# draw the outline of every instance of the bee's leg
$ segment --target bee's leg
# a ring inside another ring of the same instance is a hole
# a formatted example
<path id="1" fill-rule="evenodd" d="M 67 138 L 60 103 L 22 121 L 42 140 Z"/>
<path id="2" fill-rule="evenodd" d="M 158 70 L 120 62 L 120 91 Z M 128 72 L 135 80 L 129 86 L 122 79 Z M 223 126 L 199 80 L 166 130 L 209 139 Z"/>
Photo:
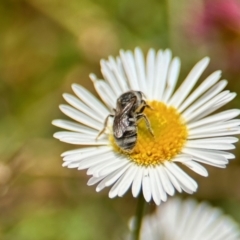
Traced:
<path id="1" fill-rule="evenodd" d="M 153 129 L 152 131 L 151 125 L 148 119 L 145 114 L 141 113 L 140 112 L 137 116 L 137 120 L 139 120 L 143 118 L 144 119 L 146 124 L 149 131 L 152 135 L 153 136 L 154 136 Z"/>
<path id="2" fill-rule="evenodd" d="M 141 103 L 141 105 L 137 108 L 135 112 L 140 114 L 141 113 L 144 111 L 145 107 L 149 108 L 149 109 L 153 110 L 153 108 L 149 105 L 145 102 L 147 101 L 142 100 Z"/>
<path id="3" fill-rule="evenodd" d="M 143 106 L 148 108 L 152 110 L 154 110 L 151 106 L 146 103 L 146 101 L 142 100 L 142 102 Z"/>
<path id="4" fill-rule="evenodd" d="M 100 137 L 101 133 L 102 135 L 106 129 L 109 117 L 114 117 L 114 115 L 112 114 L 110 114 L 105 118 L 104 125 L 103 129 L 99 132 L 96 138 L 96 140 Z"/>
<path id="5" fill-rule="evenodd" d="M 151 105 L 146 104 L 145 107 L 149 108 L 149 109 L 153 110 L 155 109 L 150 106 Z"/>

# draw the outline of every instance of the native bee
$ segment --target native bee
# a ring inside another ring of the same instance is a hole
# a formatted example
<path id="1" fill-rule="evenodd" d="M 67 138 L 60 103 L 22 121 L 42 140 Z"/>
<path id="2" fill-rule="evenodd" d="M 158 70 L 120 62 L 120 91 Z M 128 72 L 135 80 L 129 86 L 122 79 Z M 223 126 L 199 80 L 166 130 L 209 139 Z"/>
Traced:
<path id="1" fill-rule="evenodd" d="M 105 131 L 109 117 L 113 117 L 113 125 L 112 129 L 114 138 L 117 145 L 124 151 L 131 152 L 136 144 L 137 142 L 137 123 L 140 119 L 144 119 L 149 132 L 153 135 L 153 132 L 149 120 L 143 112 L 146 107 L 151 108 L 144 99 L 144 94 L 140 91 L 132 91 L 134 90 L 123 93 L 117 100 L 116 105 L 116 109 L 113 109 L 116 114 L 109 114 L 106 118 L 104 123 L 104 127 L 98 134 L 97 138 Z"/>

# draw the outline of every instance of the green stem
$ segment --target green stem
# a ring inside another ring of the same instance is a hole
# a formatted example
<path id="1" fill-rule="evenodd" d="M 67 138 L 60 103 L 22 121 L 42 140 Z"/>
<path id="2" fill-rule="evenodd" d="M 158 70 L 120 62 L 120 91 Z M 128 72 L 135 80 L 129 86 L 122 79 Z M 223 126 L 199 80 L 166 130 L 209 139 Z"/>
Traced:
<path id="1" fill-rule="evenodd" d="M 144 211 L 145 204 L 145 200 L 143 195 L 142 192 L 139 194 L 138 201 L 136 211 L 135 222 L 133 231 L 133 235 L 132 240 L 139 240 L 140 231 L 141 227 L 142 219 Z"/>

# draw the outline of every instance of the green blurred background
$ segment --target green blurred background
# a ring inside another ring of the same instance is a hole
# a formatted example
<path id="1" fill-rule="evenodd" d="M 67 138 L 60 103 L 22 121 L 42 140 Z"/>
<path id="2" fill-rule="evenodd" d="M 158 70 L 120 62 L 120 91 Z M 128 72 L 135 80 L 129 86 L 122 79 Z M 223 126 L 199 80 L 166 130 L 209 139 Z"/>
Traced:
<path id="1" fill-rule="evenodd" d="M 96 194 L 95 187 L 86 187 L 87 177 L 85 172 L 61 167 L 62 162 L 60 154 L 64 151 L 73 147 L 53 139 L 52 134 L 59 129 L 51 125 L 52 119 L 67 118 L 58 110 L 58 105 L 64 102 L 61 95 L 65 92 L 71 92 L 71 83 L 79 83 L 95 93 L 88 76 L 92 71 L 100 77 L 99 59 L 107 58 L 109 54 L 116 56 L 120 48 L 133 50 L 135 46 L 141 47 L 145 53 L 151 47 L 156 49 L 169 47 L 182 61 L 180 78 L 182 81 L 193 65 L 205 55 L 211 56 L 211 62 L 202 79 L 214 70 L 223 69 L 223 77 L 229 80 L 228 89 L 240 93 L 240 2 L 236 0 L 201 0 L 187 1 L 167 0 L 163 1 L 151 0 L 111 0 L 68 0 L 1 0 L 0 5 L 0 240 L 91 240 L 122 239 L 127 229 L 127 220 L 134 214 L 136 203 L 129 192 L 125 197 L 111 200 L 107 197 L 108 189 Z M 233 216 L 240 224 L 240 189 L 239 185 L 240 175 L 240 146 L 237 142 L 236 159 L 231 162 L 225 170 L 208 167 L 210 177 L 204 178 L 189 172 L 199 182 L 199 191 L 192 197 L 210 201 L 215 205 L 223 208 L 225 212 Z M 240 95 L 226 107 L 239 108 Z"/>

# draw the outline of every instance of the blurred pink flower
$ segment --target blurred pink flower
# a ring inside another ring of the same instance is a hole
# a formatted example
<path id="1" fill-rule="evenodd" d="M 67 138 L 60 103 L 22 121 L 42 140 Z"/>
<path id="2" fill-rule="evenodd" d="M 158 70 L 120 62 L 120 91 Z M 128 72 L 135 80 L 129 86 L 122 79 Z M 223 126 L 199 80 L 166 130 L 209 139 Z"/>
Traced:
<path id="1" fill-rule="evenodd" d="M 211 36 L 213 33 L 226 34 L 226 32 L 231 33 L 231 35 L 240 33 L 240 2 L 237 0 L 205 0 L 202 13 L 200 14 L 200 18 L 198 23 L 198 27 L 199 33 L 201 33 L 206 36 Z"/>
<path id="2" fill-rule="evenodd" d="M 230 72 L 234 74 L 239 74 L 240 68 L 240 0 L 203 0 L 203 6 L 200 12 L 198 6 L 194 5 L 192 8 L 192 12 L 196 12 L 192 16 L 190 22 L 188 17 L 188 21 L 189 29 L 188 34 L 190 38 L 195 43 L 203 42 L 208 48 L 210 53 L 213 57 L 213 61 L 215 56 L 216 64 L 225 70 Z M 226 59 L 223 61 L 219 62 L 218 59 Z"/>

